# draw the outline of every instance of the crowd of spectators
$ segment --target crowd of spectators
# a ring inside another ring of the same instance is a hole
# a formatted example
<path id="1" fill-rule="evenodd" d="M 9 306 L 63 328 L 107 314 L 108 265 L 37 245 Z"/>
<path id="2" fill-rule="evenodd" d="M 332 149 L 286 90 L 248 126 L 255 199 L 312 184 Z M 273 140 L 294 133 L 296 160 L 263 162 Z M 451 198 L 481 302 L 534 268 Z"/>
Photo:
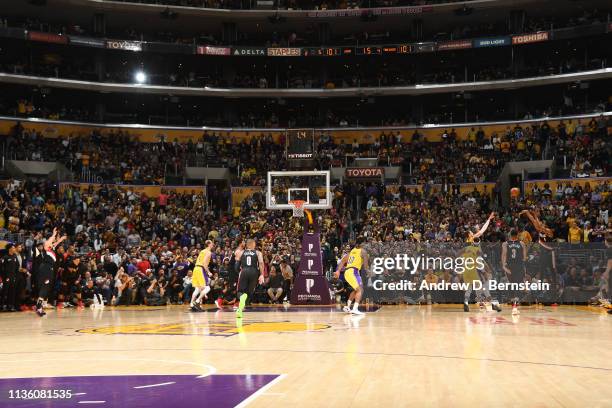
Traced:
<path id="1" fill-rule="evenodd" d="M 128 133 L 120 130 L 103 133 L 95 130 L 85 135 L 62 135 L 56 138 L 43 137 L 41 133 L 24 127 L 19 122 L 12 130 L 5 140 L 6 148 L 10 158 L 14 160 L 55 161 L 63 164 L 78 177 L 84 176 L 90 181 L 99 181 L 132 184 L 164 184 L 166 173 L 183 175 L 187 150 L 191 145 L 160 139 L 158 143 L 142 143 Z"/>
<path id="2" fill-rule="evenodd" d="M 35 292 L 36 249 L 55 226 L 69 238 L 59 248 L 53 294 L 50 303 L 65 307 L 94 304 L 98 299 L 108 305 L 142 304 L 156 306 L 183 302 L 189 298 L 191 273 L 197 254 L 207 238 L 216 242 L 211 267 L 213 274 L 209 302 L 220 297 L 228 304 L 234 303 L 237 273 L 232 253 L 246 237 L 255 237 L 264 255 L 266 281 L 257 287 L 254 302 L 280 302 L 290 295 L 293 272 L 298 268 L 302 223 L 285 212 L 265 210 L 264 195 L 258 192 L 244 200 L 239 213 L 232 215 L 210 204 L 202 194 L 164 191 L 156 198 L 106 185 L 84 189 L 69 185 L 60 188 L 51 182 L 20 181 L 11 179 L 0 188 L 0 230 L 4 239 L 17 244 L 12 251 L 19 255 L 20 263 L 18 284 L 11 296 L 3 290 L 3 310 L 11 310 L 29 304 Z M 368 250 L 378 255 L 415 245 L 462 245 L 468 231 L 481 224 L 492 209 L 499 211 L 494 222 L 483 237 L 483 242 L 500 243 L 512 227 L 521 230 L 520 237 L 528 246 L 538 241 L 538 234 L 521 214 L 521 209 L 528 208 L 539 212 L 540 216 L 554 232 L 555 242 L 564 242 L 572 248 L 580 248 L 589 243 L 601 248 L 610 233 L 609 207 L 612 184 L 608 181 L 594 185 L 568 182 L 553 191 L 547 185 L 527 191 L 524 197 L 505 208 L 495 204 L 492 191 L 474 190 L 461 193 L 457 188 L 440 186 L 396 187 L 372 183 L 349 183 L 335 187 L 333 209 L 314 214 L 321 228 L 324 269 L 329 277 L 351 241 L 359 235 L 369 238 Z M 561 288 L 601 286 L 605 268 L 598 257 L 588 257 L 560 263 L 549 269 L 539 269 L 532 277 L 559 283 Z M 419 278 L 459 280 L 457 273 L 433 271 L 420 271 Z M 332 280 L 331 285 L 338 290 L 343 284 Z M 406 299 L 386 299 L 395 302 Z"/>
<path id="3" fill-rule="evenodd" d="M 495 181 L 506 162 L 548 159 L 554 158 L 562 176 L 565 169 L 570 177 L 597 177 L 609 175 L 610 142 L 607 138 L 607 120 L 601 116 L 590 119 L 561 120 L 556 126 L 550 126 L 547 121 L 523 124 L 507 125 L 504 131 L 485 131 L 482 126 L 469 128 L 465 139 L 459 139 L 455 128 L 441 129 L 438 143 L 430 140 L 418 129 L 382 131 L 378 136 L 365 136 L 369 143 L 348 138 L 332 138 L 330 134 L 321 131 L 317 138 L 317 169 L 352 166 L 358 158 L 376 158 L 378 166 L 399 166 L 410 184 L 450 184 Z M 240 139 L 225 132 L 205 131 L 200 138 L 181 142 L 161 137 L 155 141 L 140 141 L 127 131 L 112 131 L 104 133 L 96 130 L 86 134 L 57 135 L 53 137 L 45 137 L 39 132 L 17 123 L 5 140 L 5 148 L 12 160 L 54 161 L 62 163 L 80 180 L 125 184 L 165 184 L 167 175 L 182 177 L 186 166 L 205 167 L 224 167 L 229 169 L 235 185 L 265 185 L 267 171 L 286 169 L 284 134 L 275 140 L 271 133 L 256 133 L 248 139 Z"/>

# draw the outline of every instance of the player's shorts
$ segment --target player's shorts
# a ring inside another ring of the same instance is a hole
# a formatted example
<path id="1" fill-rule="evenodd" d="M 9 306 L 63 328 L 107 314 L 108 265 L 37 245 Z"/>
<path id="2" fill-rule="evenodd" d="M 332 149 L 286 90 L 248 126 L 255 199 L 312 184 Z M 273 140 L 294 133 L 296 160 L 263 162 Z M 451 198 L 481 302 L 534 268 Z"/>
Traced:
<path id="1" fill-rule="evenodd" d="M 349 267 L 344 270 L 344 277 L 347 283 L 354 289 L 356 289 L 362 286 L 362 280 L 359 271 L 356 267 Z"/>
<path id="2" fill-rule="evenodd" d="M 472 268 L 470 269 L 466 269 L 463 275 L 463 281 L 466 283 L 471 284 L 474 282 L 472 281 L 480 280 L 480 277 L 476 268 Z"/>
<path id="3" fill-rule="evenodd" d="M 200 287 L 207 286 L 209 282 L 209 278 L 202 267 L 196 266 L 193 271 L 192 278 L 192 286 L 195 287 Z"/>
<path id="4" fill-rule="evenodd" d="M 258 283 L 259 275 L 259 270 L 255 268 L 243 268 L 239 274 L 237 291 L 240 295 L 245 293 L 252 296 Z"/>
<path id="5" fill-rule="evenodd" d="M 520 283 L 524 282 L 525 274 L 525 266 L 521 264 L 517 264 L 519 265 L 509 265 L 509 268 L 511 272 L 511 274 L 509 277 L 509 281 L 513 283 Z"/>

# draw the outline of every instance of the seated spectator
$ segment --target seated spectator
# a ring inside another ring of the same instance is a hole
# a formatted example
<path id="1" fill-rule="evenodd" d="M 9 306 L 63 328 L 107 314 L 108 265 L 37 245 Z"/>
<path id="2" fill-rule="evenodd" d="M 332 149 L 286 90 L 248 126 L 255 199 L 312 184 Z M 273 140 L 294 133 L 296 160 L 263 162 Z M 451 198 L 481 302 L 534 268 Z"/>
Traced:
<path id="1" fill-rule="evenodd" d="M 92 279 L 88 279 L 85 284 L 82 290 L 81 297 L 84 306 L 88 307 L 93 306 L 97 303 L 103 303 L 103 298 L 99 292 L 98 287 L 94 285 L 94 281 Z M 97 298 L 97 300 L 94 299 Z"/>
<path id="2" fill-rule="evenodd" d="M 282 275 L 277 272 L 277 265 L 271 265 L 268 288 L 267 293 L 269 297 L 270 303 L 274 304 L 279 302 L 283 293 L 283 286 L 284 280 Z"/>
<path id="3" fill-rule="evenodd" d="M 193 272 L 190 268 L 187 272 L 187 275 L 183 278 L 182 285 L 182 290 L 180 294 L 179 304 L 181 304 L 187 300 L 191 299 L 191 293 L 193 289 L 192 284 L 192 276 Z"/>
<path id="4" fill-rule="evenodd" d="M 123 268 L 120 268 L 118 272 L 117 277 L 115 281 L 115 285 L 117 292 L 113 305 L 123 305 L 128 306 L 132 304 L 133 295 L 134 279 L 124 272 Z"/>

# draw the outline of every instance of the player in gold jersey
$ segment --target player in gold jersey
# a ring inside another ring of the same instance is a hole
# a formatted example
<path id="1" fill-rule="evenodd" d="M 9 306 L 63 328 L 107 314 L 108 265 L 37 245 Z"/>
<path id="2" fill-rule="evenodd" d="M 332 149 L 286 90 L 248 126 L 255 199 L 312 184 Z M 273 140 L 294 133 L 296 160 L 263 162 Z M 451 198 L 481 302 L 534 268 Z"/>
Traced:
<path id="1" fill-rule="evenodd" d="M 368 262 L 367 252 L 362 247 L 362 246 L 366 239 L 362 237 L 358 237 L 355 247 L 346 255 L 342 259 L 334 275 L 338 279 L 341 271 L 343 271 L 345 280 L 353 289 L 349 297 L 347 305 L 343 309 L 345 312 L 357 315 L 361 315 L 365 314 L 357 309 L 363 293 L 363 285 L 360 272 L 363 267 L 367 268 Z"/>
<path id="2" fill-rule="evenodd" d="M 490 223 L 494 218 L 496 213 L 492 212 L 483 226 L 480 230 L 476 232 L 468 231 L 467 243 L 470 244 L 479 242 L 480 238 L 488 228 Z"/>
<path id="3" fill-rule="evenodd" d="M 214 246 L 214 242 L 208 239 L 205 243 L 206 247 L 199 254 L 197 258 L 192 277 L 192 285 L 194 289 L 190 304 L 191 310 L 197 312 L 202 310 L 200 306 L 202 299 L 205 298 L 210 289 L 209 282 L 212 274 L 209 268 L 210 263 Z"/>
<path id="4" fill-rule="evenodd" d="M 480 237 L 485 233 L 495 216 L 495 212 L 491 212 L 483 226 L 476 232 L 468 231 L 467 242 L 467 246 L 463 251 L 462 255 L 464 259 L 471 259 L 471 267 L 466 269 L 463 275 L 463 281 L 469 285 L 464 294 L 464 311 L 469 312 L 469 301 L 474 285 L 473 281 L 479 280 L 484 288 L 476 291 L 477 301 L 482 304 L 486 301 L 491 301 L 491 296 L 485 284 L 488 280 L 487 273 L 485 270 L 478 270 L 476 267 L 476 259 L 482 255 L 480 244 Z M 500 312 L 501 308 L 497 302 L 493 302 L 492 306 L 493 310 Z"/>
<path id="5" fill-rule="evenodd" d="M 464 264 L 468 264 L 467 260 L 470 259 L 469 266 L 465 266 L 465 270 L 463 274 L 463 282 L 469 285 L 464 294 L 464 312 L 469 312 L 469 302 L 473 289 L 476 294 L 476 300 L 480 305 L 482 309 L 486 303 L 491 303 L 491 308 L 497 312 L 501 312 L 501 307 L 497 301 L 492 299 L 488 286 L 489 280 L 492 274 L 491 270 L 484 259 L 479 240 L 476 240 L 471 243 L 463 250 L 462 257 L 466 260 Z M 480 289 L 475 289 L 474 282 L 480 281 Z M 477 261 L 480 257 L 480 263 Z M 483 267 L 479 268 L 480 264 Z"/>

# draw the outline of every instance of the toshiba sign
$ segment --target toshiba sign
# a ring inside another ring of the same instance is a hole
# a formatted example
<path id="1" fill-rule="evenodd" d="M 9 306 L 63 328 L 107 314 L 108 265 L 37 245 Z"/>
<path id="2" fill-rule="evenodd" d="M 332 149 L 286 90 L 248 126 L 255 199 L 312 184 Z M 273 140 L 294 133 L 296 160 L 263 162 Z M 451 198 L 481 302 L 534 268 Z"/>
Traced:
<path id="1" fill-rule="evenodd" d="M 380 167 L 376 167 L 372 168 L 346 168 L 346 178 L 380 178 L 384 177 L 384 168 Z"/>
<path id="2" fill-rule="evenodd" d="M 546 31 L 544 32 L 540 32 L 522 35 L 514 36 L 512 38 L 512 44 L 516 45 L 517 44 L 523 44 L 539 42 L 546 41 L 549 39 L 549 35 Z"/>

